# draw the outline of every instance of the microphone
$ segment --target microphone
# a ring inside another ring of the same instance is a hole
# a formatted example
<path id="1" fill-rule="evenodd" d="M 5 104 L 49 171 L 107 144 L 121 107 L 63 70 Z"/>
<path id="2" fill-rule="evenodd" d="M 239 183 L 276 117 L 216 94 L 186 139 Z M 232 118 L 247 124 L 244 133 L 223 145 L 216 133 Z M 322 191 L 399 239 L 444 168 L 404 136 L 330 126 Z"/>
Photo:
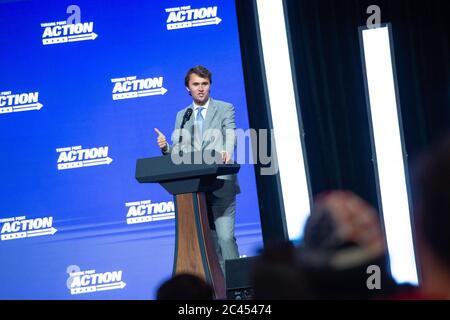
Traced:
<path id="1" fill-rule="evenodd" d="M 183 117 L 183 120 L 181 125 L 181 129 L 183 128 L 185 124 L 190 118 L 193 112 L 193 109 L 192 108 L 188 108 L 185 113 Z"/>
<path id="2" fill-rule="evenodd" d="M 185 124 L 190 118 L 193 112 L 193 110 L 192 108 L 188 108 L 185 113 L 183 117 L 182 124 L 181 122 L 180 130 L 179 143 L 183 142 L 182 141 L 182 129 L 183 129 Z"/>

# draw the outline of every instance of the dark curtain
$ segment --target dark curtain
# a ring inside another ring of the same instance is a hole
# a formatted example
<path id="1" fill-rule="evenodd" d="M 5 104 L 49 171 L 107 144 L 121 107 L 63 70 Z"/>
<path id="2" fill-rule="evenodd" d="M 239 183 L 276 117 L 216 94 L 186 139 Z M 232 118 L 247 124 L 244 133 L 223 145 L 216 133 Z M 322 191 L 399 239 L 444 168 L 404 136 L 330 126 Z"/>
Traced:
<path id="1" fill-rule="evenodd" d="M 376 183 L 372 159 L 372 153 L 359 42 L 358 27 L 365 26 L 369 15 L 365 12 L 369 5 L 378 5 L 381 10 L 381 23 L 392 23 L 397 76 L 405 145 L 410 171 L 416 155 L 447 131 L 450 123 L 450 61 L 450 20 L 446 17 L 450 12 L 450 0 L 411 1 L 407 0 L 362 1 L 356 0 L 285 0 L 295 77 L 299 94 L 311 183 L 313 194 L 336 188 L 352 190 L 377 207 Z"/>

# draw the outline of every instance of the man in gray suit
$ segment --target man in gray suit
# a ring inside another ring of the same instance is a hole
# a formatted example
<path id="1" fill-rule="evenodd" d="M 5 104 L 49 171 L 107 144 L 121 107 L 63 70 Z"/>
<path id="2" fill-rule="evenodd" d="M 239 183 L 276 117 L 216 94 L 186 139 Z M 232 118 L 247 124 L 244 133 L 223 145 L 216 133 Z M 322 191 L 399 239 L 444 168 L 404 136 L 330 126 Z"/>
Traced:
<path id="1" fill-rule="evenodd" d="M 158 135 L 157 142 L 164 154 L 177 154 L 180 150 L 185 152 L 194 151 L 214 151 L 221 156 L 223 163 L 229 163 L 232 159 L 236 142 L 235 129 L 235 112 L 232 104 L 210 98 L 210 88 L 212 81 L 212 76 L 209 70 L 202 66 L 198 66 L 190 69 L 186 74 L 185 83 L 186 88 L 193 99 L 193 103 L 178 112 L 174 132 L 172 136 L 173 146 L 169 145 L 165 136 L 156 127 L 155 130 Z M 211 230 L 222 270 L 224 271 L 224 260 L 240 258 L 234 233 L 236 204 L 236 196 L 240 191 L 237 175 L 233 174 L 217 177 L 223 180 L 223 185 L 217 190 L 205 193 Z M 190 107 L 193 112 L 188 121 L 182 121 Z M 182 143 L 178 142 L 182 133 Z M 180 129 L 184 122 L 184 129 Z"/>

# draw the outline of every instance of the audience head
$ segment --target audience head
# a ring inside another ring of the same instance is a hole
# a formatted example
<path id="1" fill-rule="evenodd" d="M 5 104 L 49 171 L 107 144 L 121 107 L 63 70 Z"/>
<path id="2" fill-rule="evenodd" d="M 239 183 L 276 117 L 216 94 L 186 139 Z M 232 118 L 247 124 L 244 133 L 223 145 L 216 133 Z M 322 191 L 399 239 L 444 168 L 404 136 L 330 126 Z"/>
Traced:
<path id="1" fill-rule="evenodd" d="M 341 191 L 333 191 L 318 197 L 315 203 L 311 214 L 307 221 L 304 231 L 304 237 L 298 251 L 298 261 L 303 272 L 306 276 L 311 297 L 319 299 L 365 299 L 381 297 L 385 297 L 393 293 L 396 288 L 396 284 L 390 275 L 388 258 L 382 230 L 376 210 L 361 198 L 351 192 Z M 379 272 L 379 283 L 368 284 L 373 267 L 377 268 L 374 272 Z"/>
<path id="2" fill-rule="evenodd" d="M 169 279 L 162 284 L 159 288 L 157 292 L 157 300 L 211 300 L 214 298 L 214 294 L 213 289 L 210 284 L 200 277 L 196 275 L 184 273 L 182 274 L 178 274 Z"/>
<path id="3" fill-rule="evenodd" d="M 421 278 L 421 286 L 424 292 L 439 297 L 450 298 L 450 238 L 449 234 L 450 226 L 450 136 L 448 135 L 422 156 L 417 164 L 413 184 L 414 206 L 414 218 L 420 270 Z"/>
<path id="4" fill-rule="evenodd" d="M 265 300 L 269 299 L 276 300 L 308 299 L 309 296 L 304 285 L 303 275 L 296 264 L 296 250 L 291 242 L 273 244 L 265 248 L 258 257 L 253 267 L 253 283 L 255 295 L 255 299 L 260 300 Z"/>

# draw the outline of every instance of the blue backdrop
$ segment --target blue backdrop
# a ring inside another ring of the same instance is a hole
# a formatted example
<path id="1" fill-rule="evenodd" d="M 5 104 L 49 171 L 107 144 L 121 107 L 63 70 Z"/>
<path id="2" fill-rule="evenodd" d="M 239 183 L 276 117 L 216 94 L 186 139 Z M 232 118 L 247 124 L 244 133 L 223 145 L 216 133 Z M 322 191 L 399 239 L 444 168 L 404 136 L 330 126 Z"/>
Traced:
<path id="1" fill-rule="evenodd" d="M 172 274 L 174 247 L 174 225 L 173 198 L 157 185 L 140 184 L 134 179 L 136 159 L 160 155 L 153 128 L 157 127 L 169 137 L 172 132 L 177 111 L 192 102 L 184 86 L 184 75 L 190 67 L 201 64 L 213 72 L 212 97 L 235 105 L 237 128 L 248 129 L 248 120 L 234 0 L 197 1 L 97 1 L 77 0 L 81 19 L 72 21 L 74 11 L 66 11 L 73 1 L 23 1 L 0 4 L 0 229 L 0 299 L 154 299 L 157 287 Z M 239 174 L 242 193 L 238 195 L 236 233 L 241 255 L 254 255 L 262 246 L 254 173 L 252 165 L 243 165 Z"/>

